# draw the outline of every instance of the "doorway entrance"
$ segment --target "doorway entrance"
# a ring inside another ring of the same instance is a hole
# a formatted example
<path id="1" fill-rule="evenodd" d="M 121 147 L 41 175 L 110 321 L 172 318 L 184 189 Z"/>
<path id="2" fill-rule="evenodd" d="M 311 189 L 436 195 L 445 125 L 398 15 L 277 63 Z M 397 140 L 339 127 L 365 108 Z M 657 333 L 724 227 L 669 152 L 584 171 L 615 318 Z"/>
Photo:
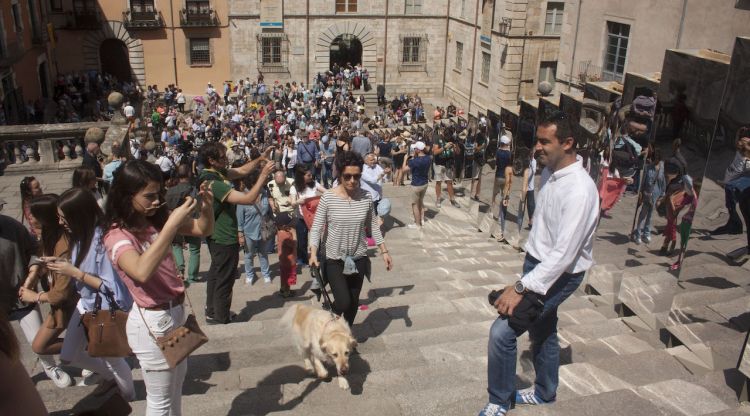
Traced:
<path id="1" fill-rule="evenodd" d="M 124 42 L 118 39 L 105 39 L 101 44 L 99 49 L 100 65 L 102 72 L 111 74 L 118 78 L 118 80 L 128 82 L 132 81 L 132 74 L 129 59 L 128 49 Z"/>
<path id="2" fill-rule="evenodd" d="M 362 63 L 362 44 L 356 36 L 349 34 L 344 34 L 335 38 L 332 42 L 330 48 L 330 69 L 337 65 L 340 67 L 349 64 L 353 66 Z"/>

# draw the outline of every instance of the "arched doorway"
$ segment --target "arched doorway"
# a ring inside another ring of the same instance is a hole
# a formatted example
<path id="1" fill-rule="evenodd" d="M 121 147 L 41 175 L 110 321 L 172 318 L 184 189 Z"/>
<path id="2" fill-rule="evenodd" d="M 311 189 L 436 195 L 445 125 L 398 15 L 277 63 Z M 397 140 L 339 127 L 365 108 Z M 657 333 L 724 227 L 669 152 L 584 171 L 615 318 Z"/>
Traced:
<path id="1" fill-rule="evenodd" d="M 124 42 L 118 39 L 106 39 L 101 42 L 99 50 L 100 62 L 101 71 L 116 76 L 119 80 L 128 82 L 132 81 L 132 75 L 129 57 L 128 49 Z"/>
<path id="2" fill-rule="evenodd" d="M 348 64 L 355 65 L 362 63 L 362 53 L 363 49 L 362 44 L 358 38 L 351 34 L 342 34 L 337 37 L 331 42 L 330 51 L 330 65 L 331 69 L 336 63 L 339 66 L 344 66 Z"/>

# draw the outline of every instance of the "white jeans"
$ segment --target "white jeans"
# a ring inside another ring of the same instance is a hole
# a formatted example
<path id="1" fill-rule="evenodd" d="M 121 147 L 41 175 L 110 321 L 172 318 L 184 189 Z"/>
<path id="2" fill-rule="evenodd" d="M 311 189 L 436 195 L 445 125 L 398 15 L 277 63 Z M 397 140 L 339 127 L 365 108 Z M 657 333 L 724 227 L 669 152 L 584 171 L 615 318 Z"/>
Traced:
<path id="1" fill-rule="evenodd" d="M 166 415 L 177 416 L 181 415 L 181 400 L 182 388 L 187 368 L 187 360 L 182 361 L 175 369 L 170 369 L 161 350 L 149 333 L 149 327 L 156 338 L 163 336 L 173 329 L 183 325 L 187 317 L 183 305 L 178 305 L 164 311 L 154 311 L 141 308 L 134 304 L 129 316 L 127 324 L 127 335 L 130 346 L 140 363 L 147 395 L 147 403 L 146 416 L 159 416 Z"/>
<path id="2" fill-rule="evenodd" d="M 128 401 L 135 401 L 135 393 L 131 370 L 125 358 L 117 357 L 90 357 L 86 351 L 87 341 L 84 327 L 80 322 L 80 314 L 77 308 L 76 308 L 69 322 L 66 332 L 60 357 L 64 361 L 69 362 L 72 366 L 93 371 L 107 380 L 114 379 L 124 399 Z"/>
<path id="3" fill-rule="evenodd" d="M 32 344 L 34 339 L 39 331 L 43 322 L 39 308 L 35 307 L 19 319 L 19 324 L 29 344 Z M 52 355 L 39 355 L 39 359 L 42 366 L 45 371 L 57 366 Z"/>

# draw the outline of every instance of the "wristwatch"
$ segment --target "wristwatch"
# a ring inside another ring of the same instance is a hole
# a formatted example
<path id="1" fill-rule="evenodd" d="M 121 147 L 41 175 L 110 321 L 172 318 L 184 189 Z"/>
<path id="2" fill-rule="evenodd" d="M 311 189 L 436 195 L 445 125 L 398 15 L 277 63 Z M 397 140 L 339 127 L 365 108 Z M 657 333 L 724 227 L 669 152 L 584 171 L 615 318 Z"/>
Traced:
<path id="1" fill-rule="evenodd" d="M 524 294 L 526 291 L 526 289 L 521 280 L 517 280 L 514 285 L 514 289 L 517 294 Z"/>

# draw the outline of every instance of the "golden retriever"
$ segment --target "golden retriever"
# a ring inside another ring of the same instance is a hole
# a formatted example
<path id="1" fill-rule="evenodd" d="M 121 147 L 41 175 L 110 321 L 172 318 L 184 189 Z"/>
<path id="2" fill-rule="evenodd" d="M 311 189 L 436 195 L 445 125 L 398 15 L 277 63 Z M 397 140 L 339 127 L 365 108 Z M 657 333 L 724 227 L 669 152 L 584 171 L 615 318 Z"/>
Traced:
<path id="1" fill-rule="evenodd" d="M 295 304 L 287 310 L 281 320 L 281 324 L 291 329 L 293 341 L 304 358 L 304 366 L 307 371 L 321 379 L 328 378 L 328 372 L 323 363 L 336 364 L 339 388 L 349 389 L 349 384 L 345 377 L 349 371 L 349 357 L 357 343 L 353 336 L 350 328 L 344 319 L 338 316 L 334 318 L 326 311 L 299 304 Z"/>

